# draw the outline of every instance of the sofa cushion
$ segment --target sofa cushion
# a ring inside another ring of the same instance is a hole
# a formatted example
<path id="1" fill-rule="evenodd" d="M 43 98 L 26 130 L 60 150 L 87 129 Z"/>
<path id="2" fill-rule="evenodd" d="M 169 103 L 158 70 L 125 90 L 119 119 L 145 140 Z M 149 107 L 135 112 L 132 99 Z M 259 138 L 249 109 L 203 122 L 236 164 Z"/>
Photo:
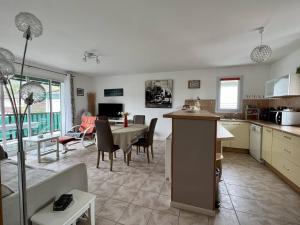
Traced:
<path id="1" fill-rule="evenodd" d="M 1 178 L 2 184 L 4 184 L 8 187 L 14 192 L 18 192 L 18 165 L 16 161 L 8 159 L 1 161 Z M 26 183 L 27 187 L 29 187 L 35 184 L 40 182 L 45 179 L 55 174 L 57 172 L 50 170 L 46 169 L 37 167 L 34 167 L 26 165 Z"/>

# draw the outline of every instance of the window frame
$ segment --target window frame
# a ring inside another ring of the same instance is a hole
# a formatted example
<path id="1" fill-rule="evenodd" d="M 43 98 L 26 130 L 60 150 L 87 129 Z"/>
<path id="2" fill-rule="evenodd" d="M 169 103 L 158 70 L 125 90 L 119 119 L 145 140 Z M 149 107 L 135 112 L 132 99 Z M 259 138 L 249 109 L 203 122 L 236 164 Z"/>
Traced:
<path id="1" fill-rule="evenodd" d="M 242 106 L 243 88 L 243 76 L 220 76 L 222 77 L 217 77 L 217 89 L 216 108 L 216 112 L 221 113 L 241 113 L 242 111 Z M 220 106 L 221 101 L 220 103 L 221 83 L 222 79 L 226 79 L 239 80 L 238 91 L 238 96 L 237 109 L 221 109 Z"/>

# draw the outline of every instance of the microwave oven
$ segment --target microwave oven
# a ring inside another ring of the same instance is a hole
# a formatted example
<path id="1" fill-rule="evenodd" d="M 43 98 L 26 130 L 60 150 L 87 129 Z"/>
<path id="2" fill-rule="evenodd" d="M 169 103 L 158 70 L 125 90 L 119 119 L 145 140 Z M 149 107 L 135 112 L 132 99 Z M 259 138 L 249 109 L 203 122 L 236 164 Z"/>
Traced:
<path id="1" fill-rule="evenodd" d="M 275 119 L 275 123 L 279 125 L 291 126 L 296 125 L 300 125 L 300 112 L 290 111 L 277 111 L 276 114 Z"/>

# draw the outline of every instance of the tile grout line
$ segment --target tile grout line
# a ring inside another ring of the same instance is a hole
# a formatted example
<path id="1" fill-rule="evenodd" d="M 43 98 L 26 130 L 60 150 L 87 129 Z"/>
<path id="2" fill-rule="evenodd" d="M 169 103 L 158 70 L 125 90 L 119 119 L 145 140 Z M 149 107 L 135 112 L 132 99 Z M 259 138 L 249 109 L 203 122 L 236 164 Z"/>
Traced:
<path id="1" fill-rule="evenodd" d="M 230 195 L 228 190 L 227 185 L 225 182 L 225 179 L 224 182 L 226 189 L 228 193 L 228 195 L 230 199 L 231 203 L 233 207 L 233 209 L 234 211 L 239 225 L 241 225 L 239 218 L 236 211 L 235 207 L 233 203 Z"/>

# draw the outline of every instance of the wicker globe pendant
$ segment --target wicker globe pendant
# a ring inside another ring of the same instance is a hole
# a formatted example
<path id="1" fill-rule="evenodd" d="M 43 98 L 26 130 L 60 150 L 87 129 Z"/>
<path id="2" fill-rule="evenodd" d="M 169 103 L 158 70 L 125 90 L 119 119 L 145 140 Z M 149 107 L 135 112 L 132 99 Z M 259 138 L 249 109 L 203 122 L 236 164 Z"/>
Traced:
<path id="1" fill-rule="evenodd" d="M 20 12 L 15 18 L 15 24 L 18 30 L 19 30 L 24 33 L 24 38 L 32 39 L 34 37 L 39 37 L 43 32 L 43 27 L 41 21 L 34 15 L 30 13 L 26 12 Z"/>
<path id="2" fill-rule="evenodd" d="M 3 58 L 7 60 L 8 61 L 13 63 L 15 61 L 15 57 L 13 53 L 7 49 L 3 48 L 0 48 L 0 58 Z"/>
<path id="3" fill-rule="evenodd" d="M 21 97 L 27 105 L 31 105 L 36 103 L 44 101 L 46 97 L 46 92 L 43 86 L 40 84 L 34 81 L 30 81 L 22 85 L 21 88 L 20 93 L 21 91 Z"/>
<path id="4" fill-rule="evenodd" d="M 5 57 L 0 53 L 0 78 L 0 82 L 2 82 L 6 83 L 8 79 L 12 78 L 15 74 L 15 69 L 13 64 L 4 58 L 1 58 L 1 57 Z"/>
<path id="5" fill-rule="evenodd" d="M 261 27 L 257 29 L 259 32 L 261 36 L 261 42 L 259 46 L 255 47 L 252 51 L 250 55 L 251 60 L 256 63 L 261 63 L 266 61 L 270 58 L 272 54 L 272 50 L 270 46 L 263 44 L 262 43 L 262 37 L 264 29 L 264 27 Z"/>

